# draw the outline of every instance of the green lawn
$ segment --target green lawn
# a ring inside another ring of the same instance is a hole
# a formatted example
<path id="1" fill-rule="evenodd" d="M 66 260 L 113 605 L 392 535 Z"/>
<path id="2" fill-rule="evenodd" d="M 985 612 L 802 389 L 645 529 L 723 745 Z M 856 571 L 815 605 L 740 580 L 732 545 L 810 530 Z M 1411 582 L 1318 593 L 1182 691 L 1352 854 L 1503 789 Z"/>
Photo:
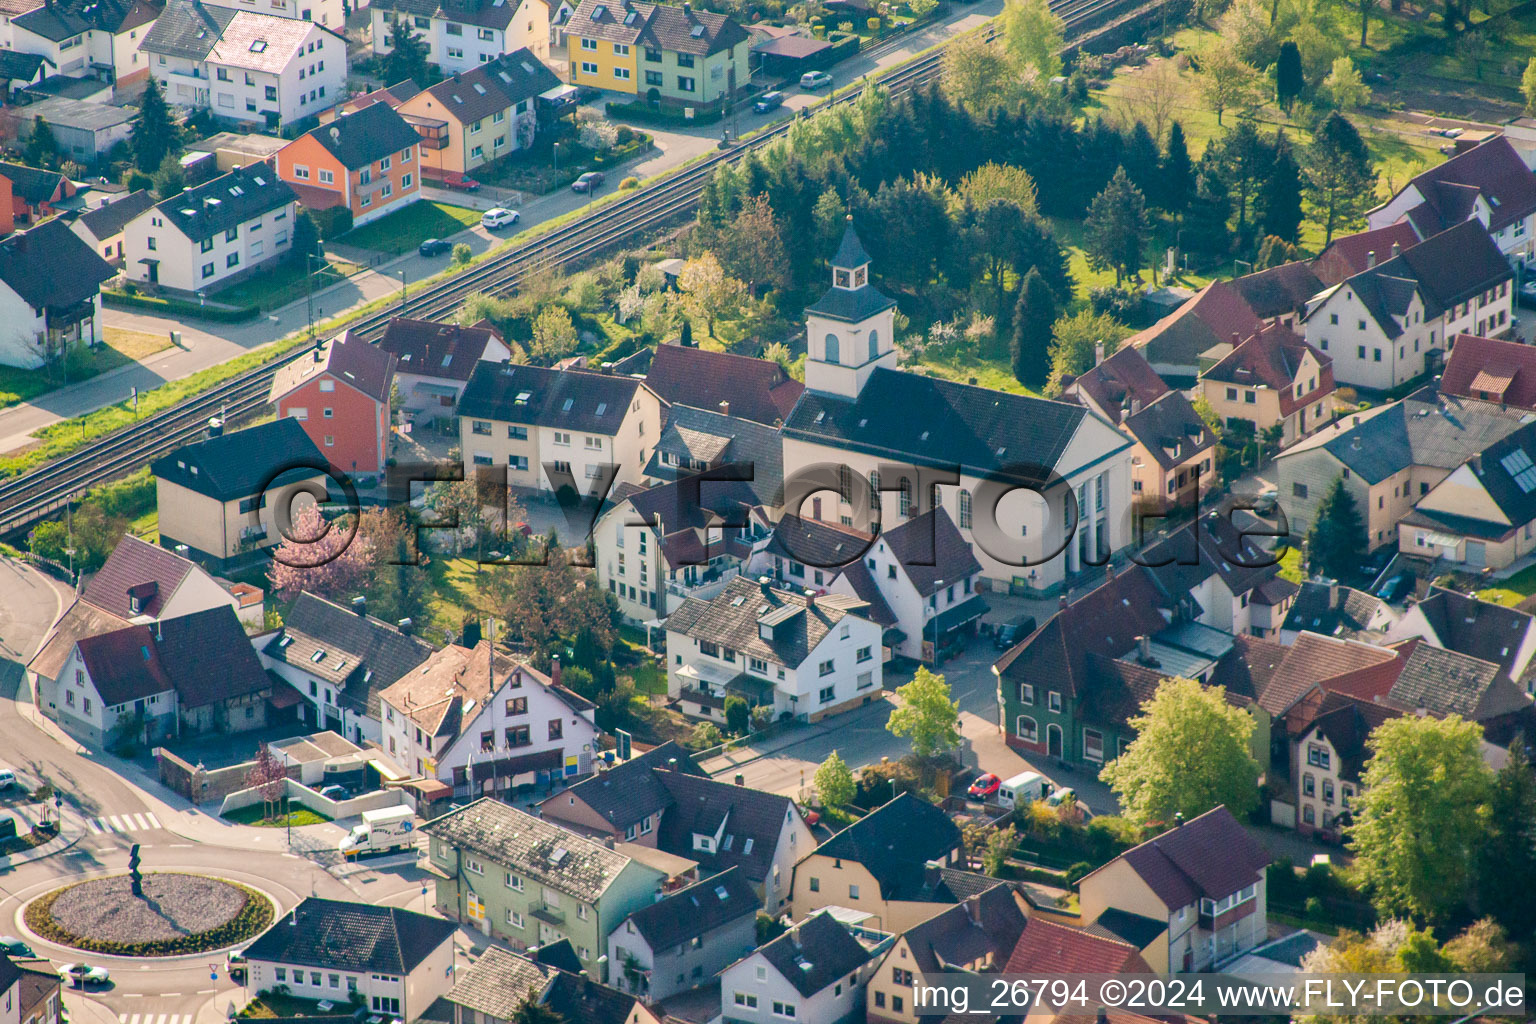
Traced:
<path id="1" fill-rule="evenodd" d="M 218 302 L 238 306 L 254 306 L 266 311 L 278 308 L 305 297 L 309 289 L 305 272 L 298 262 L 285 260 L 270 268 L 208 297 Z M 337 260 L 329 260 L 325 269 L 315 270 L 313 286 L 315 292 L 336 283 L 359 269 L 355 265 Z"/>
<path id="2" fill-rule="evenodd" d="M 1301 560 L 1301 548 L 1288 545 L 1276 548 L 1275 552 L 1280 558 L 1279 577 L 1298 584 L 1304 581 L 1305 575 Z"/>
<path id="3" fill-rule="evenodd" d="M 345 245 L 396 254 L 415 250 L 420 243 L 430 238 L 447 238 L 480 222 L 481 211 L 435 202 L 420 200 L 403 209 L 355 229 L 337 240 Z"/>
<path id="4" fill-rule="evenodd" d="M 69 354 L 66 368 L 28 370 L 10 366 L 0 366 L 0 408 L 28 401 L 51 390 L 86 379 L 146 357 L 170 346 L 169 337 L 151 333 L 107 326 L 102 330 L 103 344 L 94 348 L 79 346 Z"/>
<path id="5" fill-rule="evenodd" d="M 1497 586 L 1477 591 L 1476 595 L 1479 599 L 1511 607 L 1516 607 L 1536 593 L 1536 566 L 1532 566 L 1518 572 L 1506 579 L 1497 581 Z"/>
<path id="6" fill-rule="evenodd" d="M 346 999 L 331 1000 L 336 1005 L 331 1011 L 321 1012 L 316 1001 L 268 991 L 252 1001 L 238 1013 L 240 1017 L 257 1019 L 268 1018 L 285 1018 L 345 1014 L 351 1011 L 354 1006 Z"/>
<path id="7" fill-rule="evenodd" d="M 480 567 L 472 553 L 470 557 L 456 558 L 433 556 L 428 568 L 433 583 L 429 605 L 433 626 L 439 629 L 450 630 L 456 635 L 461 631 L 466 617 L 479 615 L 480 587 L 477 568 L 484 572 L 504 571 L 492 566 Z"/>
<path id="8" fill-rule="evenodd" d="M 249 807 L 232 811 L 222 816 L 227 820 L 237 824 L 262 827 L 284 828 L 288 826 L 299 827 L 330 822 L 331 818 L 305 807 L 292 807 L 286 817 L 281 815 L 272 819 L 265 819 L 263 805 L 254 805 Z"/>
<path id="9" fill-rule="evenodd" d="M 970 353 L 962 353 L 954 356 L 944 357 L 925 356 L 904 362 L 902 368 L 961 383 L 975 382 L 978 386 L 1012 393 L 1029 395 L 1036 394 L 1014 378 L 1011 368 L 1006 360 L 990 360 Z"/>

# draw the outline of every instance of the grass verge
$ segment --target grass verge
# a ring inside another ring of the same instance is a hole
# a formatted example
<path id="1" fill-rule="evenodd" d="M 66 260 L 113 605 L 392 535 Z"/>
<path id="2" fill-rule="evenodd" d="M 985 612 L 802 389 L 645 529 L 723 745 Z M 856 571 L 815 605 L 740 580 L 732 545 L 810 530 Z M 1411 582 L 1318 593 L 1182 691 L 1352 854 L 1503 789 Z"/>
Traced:
<path id="1" fill-rule="evenodd" d="M 330 822 L 332 818 L 305 807 L 294 807 L 286 814 L 269 819 L 264 816 L 264 809 L 258 805 L 251 806 L 230 811 L 222 816 L 225 820 L 238 824 L 257 827 L 283 828 L 288 827 L 300 827 Z"/>
<path id="2" fill-rule="evenodd" d="M 75 885 L 65 886 L 47 893 L 27 905 L 24 916 L 27 927 L 39 936 L 51 942 L 83 950 L 111 955 L 147 957 L 187 955 L 232 945 L 263 931 L 273 922 L 273 907 L 266 897 L 248 887 L 221 878 L 217 881 L 240 891 L 246 898 L 245 904 L 229 921 L 218 927 L 202 933 L 140 942 L 121 942 L 74 935 L 58 925 L 50 914 L 53 903 Z"/>
<path id="3" fill-rule="evenodd" d="M 447 238 L 479 223 L 480 211 L 438 202 L 420 200 L 401 210 L 352 230 L 337 241 L 345 245 L 395 254 L 413 251 L 425 240 L 433 238 Z"/>

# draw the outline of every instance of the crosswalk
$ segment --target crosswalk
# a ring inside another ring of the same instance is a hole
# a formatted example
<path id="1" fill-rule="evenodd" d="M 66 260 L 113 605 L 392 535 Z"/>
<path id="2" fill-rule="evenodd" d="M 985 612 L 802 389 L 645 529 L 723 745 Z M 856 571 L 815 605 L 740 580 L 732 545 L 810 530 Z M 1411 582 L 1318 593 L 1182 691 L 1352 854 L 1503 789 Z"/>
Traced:
<path id="1" fill-rule="evenodd" d="M 196 1014 L 179 1014 L 133 1013 L 135 1014 L 119 1013 L 118 1018 L 120 1024 L 193 1024 Z"/>
<path id="2" fill-rule="evenodd" d="M 126 832 L 157 830 L 163 827 L 153 812 L 113 815 L 105 815 L 86 819 L 86 827 L 93 834 L 112 832 Z M 145 1020 L 140 1024 L 167 1024 L 162 1021 Z"/>

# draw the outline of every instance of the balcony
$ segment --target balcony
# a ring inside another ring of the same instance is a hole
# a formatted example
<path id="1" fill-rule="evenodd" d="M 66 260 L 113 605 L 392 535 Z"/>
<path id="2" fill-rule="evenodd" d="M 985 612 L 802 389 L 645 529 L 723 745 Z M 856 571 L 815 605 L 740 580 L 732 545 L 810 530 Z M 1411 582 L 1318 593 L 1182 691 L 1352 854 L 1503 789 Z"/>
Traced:
<path id="1" fill-rule="evenodd" d="M 449 126 L 447 121 L 411 115 L 404 115 L 404 119 L 415 128 L 421 139 L 422 149 L 442 150 L 449 145 Z"/>
<path id="2" fill-rule="evenodd" d="M 566 916 L 561 908 L 545 903 L 533 905 L 529 910 L 529 914 L 536 919 L 552 926 L 562 926 L 566 920 Z"/>

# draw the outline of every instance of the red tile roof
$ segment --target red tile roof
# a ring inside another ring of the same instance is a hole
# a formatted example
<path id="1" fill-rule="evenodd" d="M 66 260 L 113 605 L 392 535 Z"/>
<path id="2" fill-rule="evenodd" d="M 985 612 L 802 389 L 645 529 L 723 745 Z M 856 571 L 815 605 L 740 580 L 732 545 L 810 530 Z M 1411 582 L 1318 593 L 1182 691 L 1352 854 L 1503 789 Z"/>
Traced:
<path id="1" fill-rule="evenodd" d="M 1398 651 L 1357 641 L 1324 636 L 1304 630 L 1288 649 L 1284 658 L 1259 696 L 1258 703 L 1272 715 L 1282 715 L 1316 685 L 1329 690 L 1367 695 L 1388 690 L 1401 668 Z"/>
<path id="2" fill-rule="evenodd" d="M 1481 399 L 1519 408 L 1536 410 L 1536 347 L 1461 333 L 1454 339 L 1443 370 L 1440 385 L 1441 393 L 1469 399 Z"/>
<path id="3" fill-rule="evenodd" d="M 1257 882 L 1272 857 L 1222 805 L 1166 832 L 1122 854 L 1117 860 L 1124 860 L 1170 910 L 1190 905 L 1202 898 L 1221 899 Z"/>
<path id="4" fill-rule="evenodd" d="M 660 345 L 657 350 L 646 378 L 646 384 L 668 404 L 679 404 L 720 412 L 720 402 L 728 402 L 730 415 L 772 425 L 785 420 L 804 389 L 803 385 L 789 377 L 775 361 L 676 345 Z"/>
<path id="5" fill-rule="evenodd" d="M 1152 973 L 1151 969 L 1138 950 L 1130 944 L 1037 917 L 1030 917 L 1010 956 L 1004 974 L 1097 974 Z"/>
<path id="6" fill-rule="evenodd" d="M 1152 326 L 1130 337 L 1121 345 L 1137 347 L 1151 364 L 1196 366 L 1199 355 L 1214 345 L 1248 335 L 1260 326 L 1260 318 L 1236 290 L 1228 282 L 1216 281 L 1208 285 L 1176 310 Z"/>
<path id="7" fill-rule="evenodd" d="M 381 403 L 388 400 L 396 362 L 395 357 L 381 348 L 350 337 L 347 332 L 317 347 L 310 353 L 301 355 L 279 368 L 275 375 L 269 397 L 270 403 L 276 401 L 325 373 Z"/>
<path id="8" fill-rule="evenodd" d="M 1403 221 L 1388 226 L 1339 237 L 1326 247 L 1313 262 L 1313 273 L 1326 286 L 1332 286 L 1369 268 L 1371 252 L 1375 254 L 1376 262 L 1383 262 L 1392 257 L 1394 244 L 1401 251 L 1418 244 L 1419 238 L 1410 223 Z"/>
<path id="9" fill-rule="evenodd" d="M 396 372 L 435 378 L 467 381 L 483 355 L 491 340 L 502 341 L 500 334 L 491 326 L 464 326 L 433 321 L 397 317 L 391 319 L 378 343 L 380 349 L 395 356 L 397 360 Z"/>
<path id="10" fill-rule="evenodd" d="M 165 603 L 196 566 L 190 561 L 169 550 L 126 534 L 119 542 L 103 566 L 86 584 L 82 595 L 89 604 L 124 619 L 139 615 L 158 617 Z M 138 611 L 131 610 L 129 589 L 137 590 L 152 585 L 138 593 L 140 602 Z"/>
<path id="11" fill-rule="evenodd" d="M 1264 385 L 1278 392 L 1282 416 L 1289 416 L 1299 407 L 1314 402 L 1335 389 L 1331 357 L 1312 346 L 1288 327 L 1278 323 L 1270 323 L 1240 342 L 1231 352 L 1202 375 L 1206 379 L 1252 387 Z M 1301 364 L 1306 355 L 1311 355 L 1320 367 L 1318 387 L 1297 398 L 1294 387 Z"/>
<path id="12" fill-rule="evenodd" d="M 1448 228 L 1472 216 L 1470 193 L 1480 193 L 1490 207 L 1489 232 L 1495 232 L 1536 212 L 1536 179 L 1507 138 L 1499 136 L 1453 157 L 1419 174 L 1406 187 L 1415 187 L 1430 210 L 1419 213 L 1421 219 L 1433 212 L 1429 234 Z"/>
<path id="13" fill-rule="evenodd" d="M 1139 349 L 1131 346 L 1123 346 L 1114 353 L 1076 378 L 1071 387 L 1080 390 L 1102 414 L 1116 422 L 1120 419 L 1120 410 L 1129 406 L 1134 401 L 1147 406 L 1169 391 L 1169 386 L 1153 369 Z"/>

